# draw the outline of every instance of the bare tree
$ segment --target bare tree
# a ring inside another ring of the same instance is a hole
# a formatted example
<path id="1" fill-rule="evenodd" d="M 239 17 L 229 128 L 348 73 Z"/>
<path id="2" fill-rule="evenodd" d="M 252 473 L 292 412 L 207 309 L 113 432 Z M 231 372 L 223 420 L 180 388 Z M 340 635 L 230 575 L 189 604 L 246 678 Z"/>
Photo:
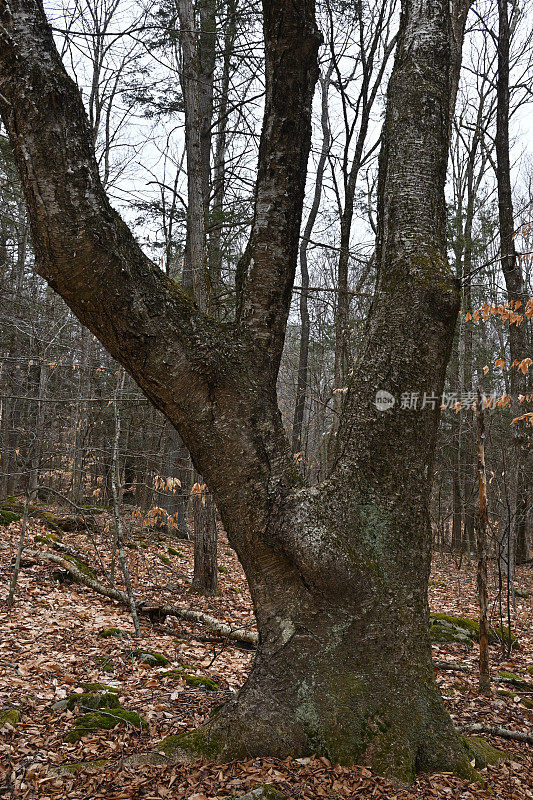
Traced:
<path id="1" fill-rule="evenodd" d="M 338 437 L 338 461 L 330 481 L 315 488 L 302 487 L 280 419 L 275 390 L 295 272 L 311 127 L 310 122 L 319 40 L 311 1 L 264 0 L 266 97 L 249 257 L 241 274 L 239 316 L 234 326 L 220 324 L 195 308 L 189 296 L 148 260 L 107 200 L 98 175 L 88 122 L 77 90 L 63 68 L 40 6 L 33 0 L 1 0 L 0 107 L 24 186 L 39 270 L 180 431 L 197 468 L 214 491 L 226 531 L 247 573 L 259 630 L 259 643 L 252 670 L 240 692 L 201 728 L 159 744 L 169 755 L 185 750 L 226 758 L 267 754 L 279 756 L 320 753 L 345 763 L 364 759 L 382 773 L 410 780 L 416 770 L 453 770 L 472 777 L 471 753 L 453 728 L 434 679 L 428 630 L 427 584 L 431 543 L 428 507 L 440 403 L 409 416 L 397 404 L 385 412 L 375 404 L 377 390 L 397 395 L 407 387 L 441 395 L 459 303 L 458 291 L 446 258 L 444 189 L 450 130 L 450 101 L 455 89 L 450 80 L 450 8 L 447 0 L 405 0 L 394 67 L 389 86 L 380 163 L 377 263 L 378 282 L 367 334 L 345 402 Z"/>

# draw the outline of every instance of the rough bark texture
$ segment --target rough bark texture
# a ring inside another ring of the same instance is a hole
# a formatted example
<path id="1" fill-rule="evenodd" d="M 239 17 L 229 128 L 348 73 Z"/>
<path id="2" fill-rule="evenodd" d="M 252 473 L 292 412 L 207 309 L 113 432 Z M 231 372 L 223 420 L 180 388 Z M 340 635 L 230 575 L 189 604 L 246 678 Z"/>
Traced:
<path id="1" fill-rule="evenodd" d="M 103 193 L 91 148 L 89 128 L 78 91 L 62 67 L 38 0 L 0 0 L 0 106 L 24 186 L 40 271 L 178 429 L 216 499 L 224 526 L 247 574 L 259 631 L 259 643 L 251 674 L 237 696 L 201 728 L 159 745 L 167 753 L 193 752 L 220 758 L 319 753 L 341 762 L 365 761 L 381 772 L 409 781 L 416 770 L 452 770 L 471 776 L 469 755 L 443 706 L 433 674 L 428 628 L 427 583 L 431 544 L 428 503 L 440 402 L 421 411 L 377 410 L 374 399 L 377 390 L 441 393 L 458 309 L 458 292 L 446 260 L 444 188 L 449 135 L 451 39 L 448 0 L 404 0 L 395 66 L 389 88 L 379 180 L 378 284 L 366 340 L 358 359 L 339 428 L 337 462 L 331 480 L 315 488 L 301 488 L 276 404 L 275 387 L 294 277 L 310 135 L 310 120 L 319 41 L 312 0 L 264 0 L 266 94 L 254 218 L 246 271 L 241 271 L 239 322 L 229 328 L 198 312 L 189 298 L 143 254 Z"/>
<path id="2" fill-rule="evenodd" d="M 507 0 L 498 0 L 498 16 L 499 20 L 498 43 L 497 120 L 495 144 L 497 163 L 496 175 L 497 179 L 501 260 L 508 300 L 514 309 L 524 309 L 527 300 L 521 266 L 515 248 L 509 140 L 509 63 L 510 31 Z M 514 453 L 510 491 L 512 507 L 512 520 L 505 549 L 505 570 L 511 585 L 514 579 L 515 547 L 519 545 L 520 561 L 527 559 L 527 537 L 528 497 L 530 486 L 527 475 L 529 450 L 524 422 L 514 426 Z M 511 362 L 519 362 L 528 356 L 528 344 L 526 328 L 523 323 L 510 325 L 509 339 Z M 512 366 L 510 382 L 514 416 L 520 416 L 519 396 L 527 393 L 527 376 Z"/>

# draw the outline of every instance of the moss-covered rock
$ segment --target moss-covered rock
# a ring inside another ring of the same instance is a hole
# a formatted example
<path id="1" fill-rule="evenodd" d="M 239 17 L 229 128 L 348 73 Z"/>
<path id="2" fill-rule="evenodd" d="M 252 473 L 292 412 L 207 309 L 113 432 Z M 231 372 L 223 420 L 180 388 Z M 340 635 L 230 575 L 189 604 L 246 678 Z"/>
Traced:
<path id="1" fill-rule="evenodd" d="M 191 675 L 187 673 L 182 673 L 182 677 L 186 684 L 192 687 L 198 688 L 202 688 L 208 691 L 218 691 L 219 687 L 217 683 L 208 677 L 195 675 Z"/>
<path id="2" fill-rule="evenodd" d="M 104 628 L 98 632 L 98 636 L 102 638 L 120 637 L 127 636 L 126 632 L 125 632 L 118 628 L 114 627 Z"/>
<path id="3" fill-rule="evenodd" d="M 217 683 L 211 679 L 211 678 L 199 675 L 191 675 L 182 668 L 177 668 L 160 673 L 165 677 L 174 678 L 184 680 L 187 685 L 196 688 L 202 688 L 208 691 L 218 691 L 219 687 Z"/>
<path id="4" fill-rule="evenodd" d="M 0 510 L 0 526 L 7 526 L 12 523 L 20 520 L 22 516 L 21 513 L 4 510 Z"/>
<path id="5" fill-rule="evenodd" d="M 475 764 L 476 768 L 481 769 L 489 765 L 496 765 L 501 762 L 509 759 L 509 754 L 505 751 L 495 748 L 482 738 L 477 736 L 464 737 L 467 745 L 475 758 Z"/>
<path id="6" fill-rule="evenodd" d="M 52 545 L 56 543 L 60 542 L 62 537 L 57 533 L 51 533 L 43 535 L 36 535 L 33 540 L 37 543 Z"/>
<path id="7" fill-rule="evenodd" d="M 139 661 L 151 667 L 166 666 L 171 662 L 162 654 L 142 649 L 137 649 L 132 651 L 132 655 Z"/>
<path id="8" fill-rule="evenodd" d="M 499 680 L 512 685 L 519 689 L 526 690 L 533 690 L 533 684 L 529 683 L 526 679 L 521 676 L 511 672 L 505 671 L 499 671 L 498 676 Z"/>
<path id="9" fill-rule="evenodd" d="M 442 613 L 432 612 L 430 616 L 431 618 L 431 627 L 436 624 L 446 624 L 463 630 L 472 640 L 479 641 L 479 624 L 474 620 L 464 617 Z M 508 627 L 502 625 L 489 628 L 489 644 L 496 644 L 498 641 L 508 643 L 515 648 L 519 648 L 519 643 L 517 637 L 510 631 Z"/>
<path id="10" fill-rule="evenodd" d="M 90 710 L 114 708 L 121 708 L 117 692 L 85 692 L 71 694 L 67 700 L 66 708 L 71 711 L 77 708 L 81 710 Z"/>
<path id="11" fill-rule="evenodd" d="M 81 686 L 85 692 L 109 692 L 117 694 L 119 693 L 119 689 L 110 685 L 98 682 L 92 682 L 88 683 L 82 683 Z"/>
<path id="12" fill-rule="evenodd" d="M 230 800 L 285 800 L 286 796 L 271 784 L 261 784 L 244 794 L 234 795 Z"/>
<path id="13" fill-rule="evenodd" d="M 437 643 L 456 643 L 461 644 L 469 648 L 473 648 L 473 639 L 467 630 L 443 620 L 436 620 L 430 627 L 430 637 L 432 642 Z"/>
<path id="14" fill-rule="evenodd" d="M 0 710 L 0 728 L 5 726 L 9 726 L 12 728 L 16 728 L 21 720 L 21 711 L 16 708 Z"/>
<path id="15" fill-rule="evenodd" d="M 70 743 L 75 743 L 86 734 L 96 730 L 109 730 L 120 724 L 141 729 L 147 726 L 146 721 L 136 712 L 127 710 L 120 708 L 103 708 L 98 711 L 90 712 L 81 716 L 76 720 L 74 729 L 70 731 L 64 736 L 64 740 Z"/>

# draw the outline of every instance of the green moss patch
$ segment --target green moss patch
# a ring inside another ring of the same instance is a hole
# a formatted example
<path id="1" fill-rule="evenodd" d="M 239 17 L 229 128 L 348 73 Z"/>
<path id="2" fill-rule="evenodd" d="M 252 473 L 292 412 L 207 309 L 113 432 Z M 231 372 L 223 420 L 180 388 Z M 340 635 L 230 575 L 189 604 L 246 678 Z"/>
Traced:
<path id="1" fill-rule="evenodd" d="M 171 562 L 168 556 L 162 555 L 163 554 L 158 554 L 158 557 L 161 562 L 167 566 L 171 566 Z"/>
<path id="2" fill-rule="evenodd" d="M 457 628 L 463 630 L 470 639 L 477 641 L 479 640 L 479 624 L 474 620 L 459 616 L 433 612 L 430 614 L 431 620 L 431 628 L 436 625 L 442 627 Z M 510 631 L 508 627 L 502 625 L 489 628 L 489 644 L 496 644 L 498 641 L 508 643 L 513 647 L 519 648 L 518 638 Z"/>
<path id="3" fill-rule="evenodd" d="M 222 574 L 229 574 L 229 570 L 225 567 L 221 565 L 220 564 L 217 568 L 218 572 Z"/>
<path id="4" fill-rule="evenodd" d="M 62 537 L 57 533 L 51 533 L 43 535 L 36 535 L 33 540 L 38 543 L 52 545 L 56 543 L 60 542 Z"/>
<path id="5" fill-rule="evenodd" d="M 118 694 L 120 689 L 114 687 L 107 684 L 96 682 L 98 683 L 86 683 L 80 684 L 85 692 L 109 692 Z"/>
<path id="6" fill-rule="evenodd" d="M 111 658 L 104 656 L 97 657 L 97 661 L 100 666 L 101 670 L 109 673 L 115 671 L 115 663 Z"/>
<path id="7" fill-rule="evenodd" d="M 98 636 L 102 638 L 109 638 L 118 636 L 121 637 L 126 635 L 126 633 L 120 629 L 115 627 L 109 628 L 103 628 L 98 632 Z"/>
<path id="8" fill-rule="evenodd" d="M 168 547 L 168 551 L 169 555 L 176 556 L 181 556 L 182 554 L 182 552 L 175 549 L 171 547 Z"/>
<path id="9" fill-rule="evenodd" d="M 181 668 L 166 671 L 161 675 L 164 677 L 174 678 L 184 680 L 187 685 L 196 688 L 202 688 L 208 691 L 219 691 L 219 687 L 217 683 L 211 679 L 211 678 L 199 675 L 192 675 Z"/>
<path id="10" fill-rule="evenodd" d="M 526 690 L 533 690 L 533 684 L 530 683 L 521 676 L 511 672 L 505 671 L 499 671 L 498 676 L 501 681 L 505 683 L 509 683 L 519 689 Z"/>
<path id="11" fill-rule="evenodd" d="M 137 649 L 132 651 L 132 655 L 136 657 L 140 662 L 149 665 L 150 667 L 167 666 L 170 662 L 164 655 L 150 651 L 141 649 Z"/>
<path id="12" fill-rule="evenodd" d="M 74 693 L 67 698 L 66 708 L 72 711 L 77 707 L 81 710 L 90 710 L 113 708 L 121 708 L 117 692 L 85 692 L 83 693 Z"/>
<path id="13" fill-rule="evenodd" d="M 81 560 L 71 556 L 65 556 L 65 560 L 66 560 L 75 565 L 79 571 L 87 577 L 92 579 L 96 578 L 96 574 L 94 570 L 82 561 Z"/>
<path id="14" fill-rule="evenodd" d="M 505 751 L 495 748 L 482 738 L 477 736 L 465 737 L 465 741 L 469 749 L 475 758 L 475 764 L 476 768 L 481 769 L 489 765 L 496 765 L 501 762 L 509 759 L 509 754 Z"/>
<path id="15" fill-rule="evenodd" d="M 205 729 L 200 728 L 180 734 L 167 737 L 157 744 L 156 749 L 158 753 L 161 753 L 171 760 L 182 760 L 200 757 L 211 759 L 217 755 L 218 749 L 207 733 Z"/>
<path id="16" fill-rule="evenodd" d="M 21 713 L 19 709 L 5 709 L 0 711 L 0 728 L 1 728 L 7 725 L 13 728 L 17 727 L 21 720 Z"/>
<path id="17" fill-rule="evenodd" d="M 86 734 L 96 730 L 110 730 L 120 724 L 141 729 L 147 726 L 146 721 L 136 712 L 127 710 L 120 708 L 104 708 L 100 710 L 88 713 L 83 715 L 76 720 L 74 729 L 69 732 L 64 736 L 64 740 L 70 743 L 76 743 Z"/>
<path id="18" fill-rule="evenodd" d="M 14 512 L 4 510 L 0 510 L 0 526 L 7 526 L 12 523 L 21 520 L 22 514 Z"/>

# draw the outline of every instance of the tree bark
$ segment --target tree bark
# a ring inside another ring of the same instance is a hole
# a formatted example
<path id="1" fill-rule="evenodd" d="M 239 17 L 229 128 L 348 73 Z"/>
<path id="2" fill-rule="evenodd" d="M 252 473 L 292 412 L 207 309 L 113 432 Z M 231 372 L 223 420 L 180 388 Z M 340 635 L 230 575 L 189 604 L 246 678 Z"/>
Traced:
<path id="1" fill-rule="evenodd" d="M 498 18 L 499 22 L 498 41 L 497 118 L 495 145 L 497 161 L 496 175 L 497 179 L 501 261 L 507 292 L 508 301 L 514 310 L 524 310 L 527 301 L 521 266 L 516 252 L 514 240 L 514 219 L 512 195 L 509 138 L 509 64 L 510 31 L 507 0 L 498 0 Z M 511 482 L 512 518 L 506 550 L 505 572 L 513 590 L 515 552 L 518 545 L 522 557 L 527 554 L 527 517 L 529 486 L 526 474 L 529 451 L 524 421 L 514 425 L 514 451 Z M 512 364 L 520 362 L 528 355 L 527 333 L 524 324 L 509 324 L 509 345 Z M 510 379 L 513 414 L 514 418 L 520 415 L 519 395 L 527 395 L 527 377 L 515 366 L 511 366 Z"/>
<path id="2" fill-rule="evenodd" d="M 489 623 L 487 577 L 487 537 L 488 521 L 487 488 L 485 461 L 485 428 L 483 402 L 479 386 L 477 392 L 476 415 L 478 490 L 479 498 L 479 519 L 477 541 L 478 560 L 477 573 L 477 587 L 480 616 L 479 617 L 479 646 L 480 650 L 479 663 L 479 690 L 481 694 L 490 695 Z"/>
<path id="3" fill-rule="evenodd" d="M 308 304 L 309 273 L 307 255 L 309 242 L 318 213 L 320 205 L 325 168 L 330 146 L 331 136 L 329 128 L 328 109 L 328 91 L 333 67 L 331 63 L 324 77 L 320 79 L 321 93 L 321 121 L 322 145 L 318 163 L 312 205 L 305 226 L 299 250 L 299 257 L 301 276 L 301 292 L 299 305 L 301 326 L 296 396 L 292 435 L 292 449 L 293 455 L 301 454 L 302 465 L 304 462 L 302 436 L 307 391 L 310 333 L 310 320 Z"/>
<path id="4" fill-rule="evenodd" d="M 458 291 L 446 260 L 444 189 L 449 135 L 451 54 L 448 0 L 404 0 L 395 65 L 389 86 L 379 178 L 378 284 L 367 334 L 346 399 L 338 437 L 339 455 L 331 480 L 317 487 L 302 488 L 282 426 L 275 390 L 294 278 L 310 137 L 311 104 L 317 73 L 318 36 L 312 0 L 263 0 L 266 93 L 249 261 L 240 286 L 239 317 L 234 326 L 220 324 L 196 309 L 187 295 L 145 257 L 103 193 L 91 148 L 89 128 L 78 91 L 63 69 L 38 0 L 0 0 L 0 107 L 24 186 L 40 271 L 178 429 L 216 499 L 225 529 L 247 575 L 258 626 L 259 642 L 252 670 L 240 692 L 201 728 L 159 744 L 162 751 L 200 753 L 215 758 L 321 754 L 342 763 L 366 762 L 384 774 L 411 781 L 415 770 L 452 770 L 472 777 L 469 752 L 453 726 L 440 697 L 431 662 L 427 592 L 431 543 L 428 506 L 440 403 L 416 412 L 375 407 L 376 390 L 433 392 L 440 398 L 458 309 Z"/>

